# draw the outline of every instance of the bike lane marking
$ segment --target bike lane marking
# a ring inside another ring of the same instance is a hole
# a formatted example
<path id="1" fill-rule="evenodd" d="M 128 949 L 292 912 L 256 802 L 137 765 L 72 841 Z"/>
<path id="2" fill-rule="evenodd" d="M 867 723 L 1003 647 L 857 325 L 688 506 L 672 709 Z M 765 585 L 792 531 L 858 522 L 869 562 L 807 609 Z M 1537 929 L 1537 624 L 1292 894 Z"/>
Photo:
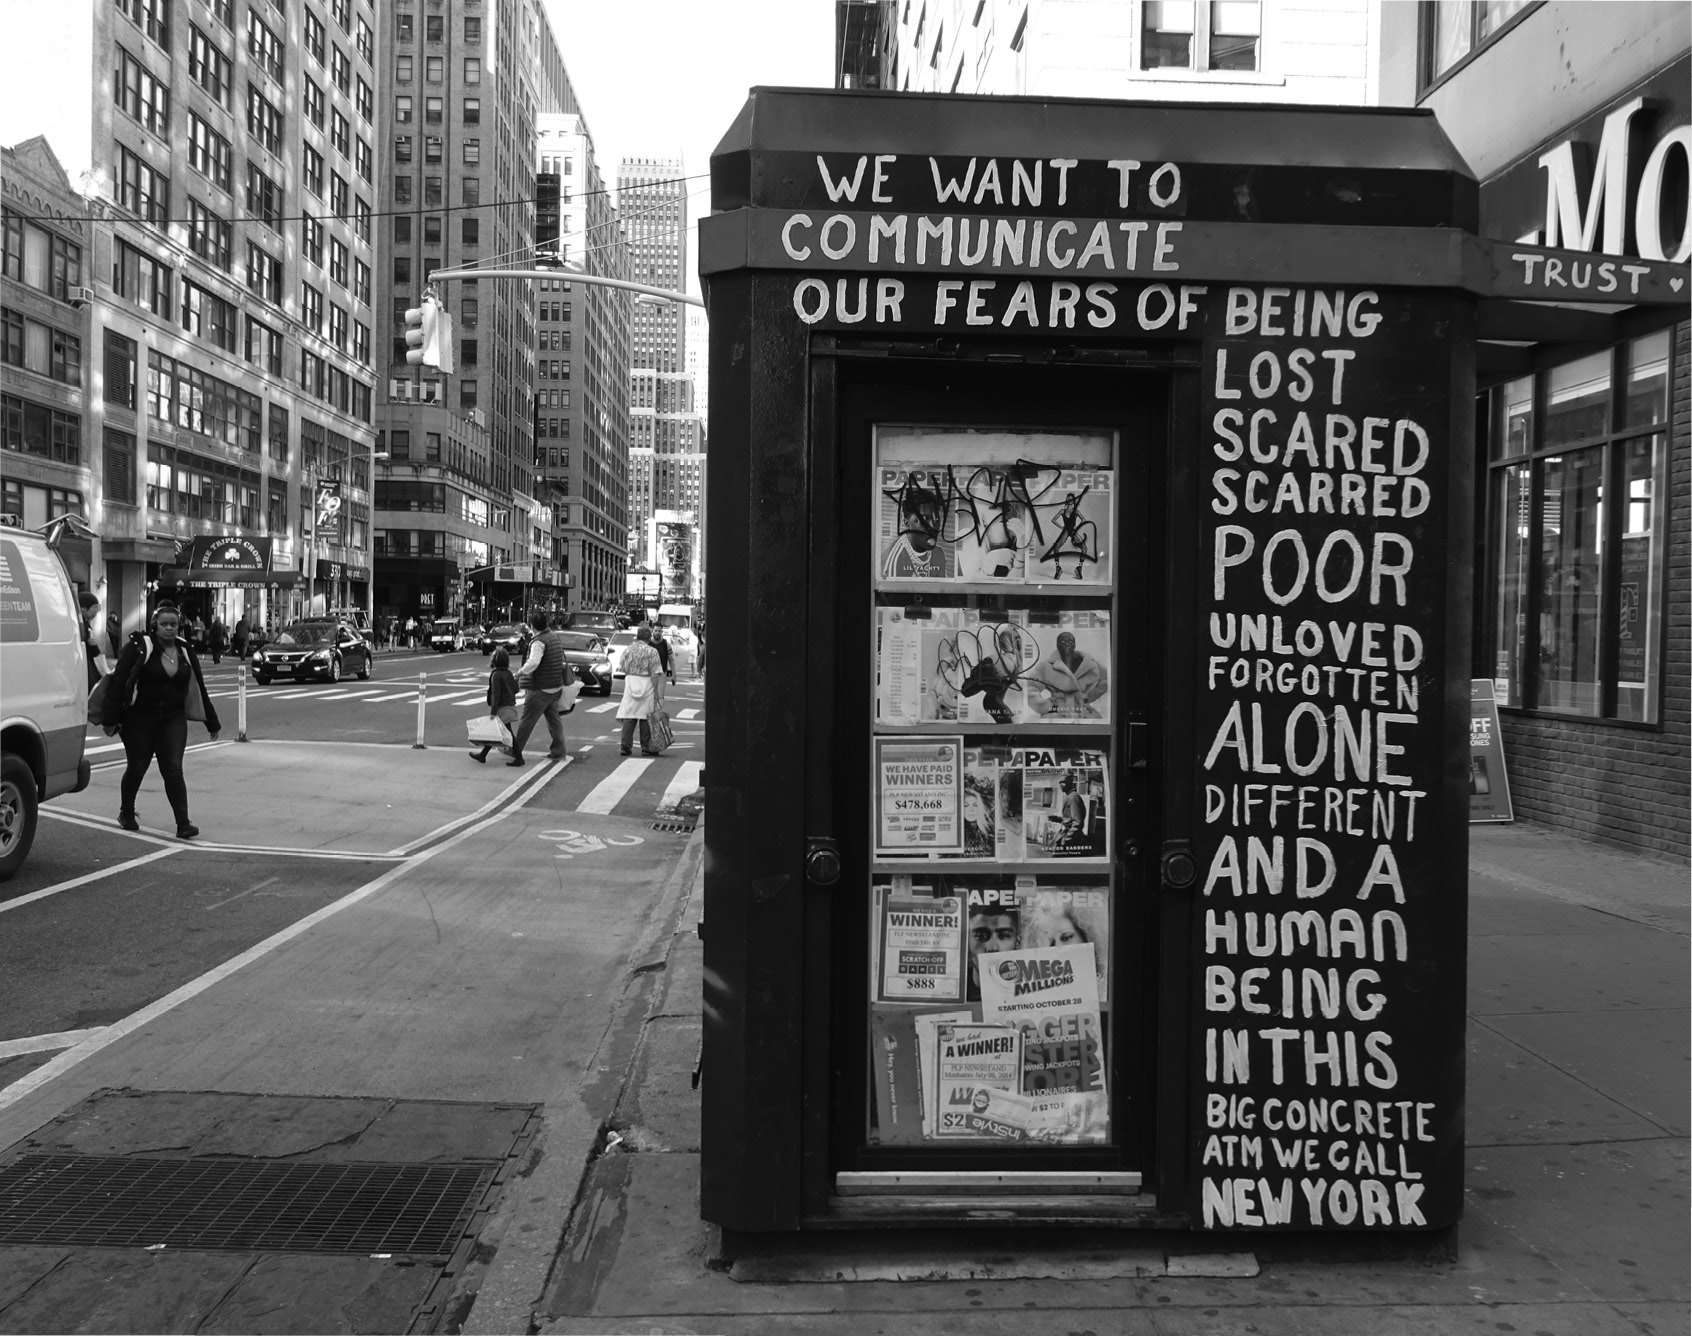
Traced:
<path id="1" fill-rule="evenodd" d="M 167 856 L 185 851 L 189 846 L 185 844 L 173 844 L 156 849 L 145 855 L 50 886 L 42 888 L 22 896 L 0 903 L 0 913 L 8 912 L 52 895 L 73 889 L 134 868 Z"/>

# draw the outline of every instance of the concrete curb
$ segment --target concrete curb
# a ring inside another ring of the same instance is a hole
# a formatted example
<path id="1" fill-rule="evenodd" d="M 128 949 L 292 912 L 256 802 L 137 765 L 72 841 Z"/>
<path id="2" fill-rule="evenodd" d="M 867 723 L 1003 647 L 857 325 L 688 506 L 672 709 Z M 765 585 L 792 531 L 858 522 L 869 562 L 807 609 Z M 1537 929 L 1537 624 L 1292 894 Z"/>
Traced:
<path id="1" fill-rule="evenodd" d="M 599 1149 L 601 1125 L 612 1113 L 633 1072 L 639 1051 L 638 1039 L 651 1008 L 661 1002 L 666 965 L 677 935 L 677 925 L 703 872 L 703 817 L 662 889 L 647 924 L 629 954 L 623 991 L 610 1013 L 591 1062 L 582 1078 L 558 1089 L 543 1101 L 540 1129 L 526 1165 L 512 1179 L 501 1202 L 480 1238 L 482 1257 L 492 1248 L 492 1259 L 475 1288 L 474 1299 L 462 1328 L 464 1336 L 525 1336 L 531 1332 L 584 1182 Z"/>

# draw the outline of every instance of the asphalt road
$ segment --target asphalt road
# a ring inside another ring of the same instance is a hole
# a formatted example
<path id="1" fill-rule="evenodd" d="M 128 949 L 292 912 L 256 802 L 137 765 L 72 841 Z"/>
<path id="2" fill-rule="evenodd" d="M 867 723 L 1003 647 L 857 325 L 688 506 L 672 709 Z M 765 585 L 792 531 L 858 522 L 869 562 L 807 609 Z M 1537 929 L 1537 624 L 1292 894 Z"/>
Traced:
<path id="1" fill-rule="evenodd" d="M 165 997 L 223 971 L 246 951 L 413 860 L 470 834 L 448 861 L 503 895 L 510 879 L 552 885 L 560 912 L 595 926 L 579 943 L 591 958 L 580 967 L 605 985 L 687 837 L 653 824 L 698 786 L 704 744 L 702 684 L 683 682 L 670 693 L 677 745 L 656 761 L 618 757 L 615 700 L 583 696 L 566 720 L 570 763 L 547 763 L 544 723 L 528 746 L 529 766 L 511 770 L 496 753 L 479 767 L 466 755 L 465 720 L 484 711 L 486 660 L 476 652 L 443 655 L 401 652 L 380 656 L 371 682 L 247 685 L 246 745 L 238 742 L 237 669 L 231 660 L 205 669 L 225 731 L 215 745 L 193 724 L 186 770 L 199 841 L 179 842 L 156 774 L 150 775 L 137 805 L 144 831 L 124 833 L 115 824 L 122 744 L 91 729 L 88 749 L 96 770 L 90 790 L 45 804 L 30 862 L 0 890 L 0 1106 L 9 1087 L 41 1069 Z M 415 750 L 419 674 L 426 680 L 425 750 Z M 607 887 L 619 888 L 615 912 L 601 903 Z M 400 880 L 421 883 L 420 867 Z"/>

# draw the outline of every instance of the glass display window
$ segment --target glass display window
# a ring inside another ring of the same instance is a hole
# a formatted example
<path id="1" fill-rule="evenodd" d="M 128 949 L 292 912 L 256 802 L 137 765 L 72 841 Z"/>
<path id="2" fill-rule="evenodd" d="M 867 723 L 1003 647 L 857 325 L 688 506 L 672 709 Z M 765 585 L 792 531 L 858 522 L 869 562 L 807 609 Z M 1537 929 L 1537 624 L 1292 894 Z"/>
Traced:
<path id="1" fill-rule="evenodd" d="M 870 848 L 867 1144 L 971 1152 L 1113 1145 L 1110 1041 L 1117 884 L 1109 839 L 1116 777 L 1115 732 L 1118 437 L 1114 432 L 881 425 L 874 430 L 871 772 L 874 795 Z"/>

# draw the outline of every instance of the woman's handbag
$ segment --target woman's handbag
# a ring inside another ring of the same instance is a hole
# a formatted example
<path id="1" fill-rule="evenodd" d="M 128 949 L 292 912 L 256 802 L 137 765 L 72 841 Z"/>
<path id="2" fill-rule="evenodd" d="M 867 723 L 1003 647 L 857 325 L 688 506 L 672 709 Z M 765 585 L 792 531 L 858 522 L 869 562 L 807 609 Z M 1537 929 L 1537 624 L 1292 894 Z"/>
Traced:
<path id="1" fill-rule="evenodd" d="M 660 708 L 656 709 L 650 718 L 650 740 L 649 749 L 653 754 L 661 753 L 674 743 L 674 735 L 667 712 Z"/>
<path id="2" fill-rule="evenodd" d="M 468 741 L 473 744 L 496 746 L 508 746 L 511 742 L 511 734 L 505 722 L 498 717 L 489 715 L 471 718 L 466 721 L 467 725 Z"/>
<path id="3" fill-rule="evenodd" d="M 92 690 L 87 701 L 87 721 L 91 726 L 102 726 L 105 703 L 114 674 L 108 673 L 100 678 Z"/>

